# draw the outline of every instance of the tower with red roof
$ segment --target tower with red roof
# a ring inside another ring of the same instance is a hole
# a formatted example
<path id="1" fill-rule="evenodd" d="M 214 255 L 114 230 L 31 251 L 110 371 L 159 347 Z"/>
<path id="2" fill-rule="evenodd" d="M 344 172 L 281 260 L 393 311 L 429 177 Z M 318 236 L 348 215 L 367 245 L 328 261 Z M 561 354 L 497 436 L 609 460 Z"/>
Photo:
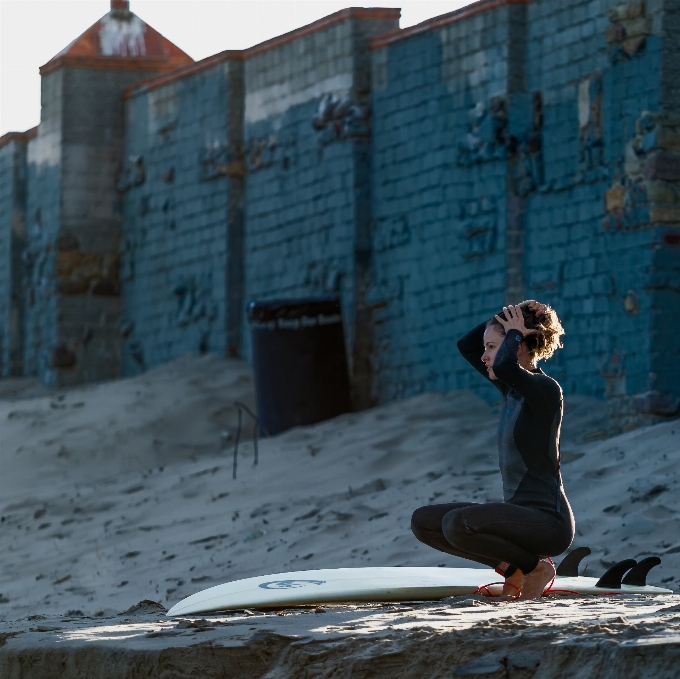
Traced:
<path id="1" fill-rule="evenodd" d="M 40 69 L 42 80 L 42 117 L 35 138 L 28 142 L 28 162 L 23 285 L 25 300 L 24 374 L 38 372 L 47 383 L 66 384 L 117 377 L 120 369 L 119 331 L 121 306 L 118 274 L 122 228 L 120 197 L 116 187 L 123 163 L 124 121 L 123 90 L 140 81 L 194 62 L 190 57 L 130 11 L 127 0 L 112 0 L 109 12 Z"/>

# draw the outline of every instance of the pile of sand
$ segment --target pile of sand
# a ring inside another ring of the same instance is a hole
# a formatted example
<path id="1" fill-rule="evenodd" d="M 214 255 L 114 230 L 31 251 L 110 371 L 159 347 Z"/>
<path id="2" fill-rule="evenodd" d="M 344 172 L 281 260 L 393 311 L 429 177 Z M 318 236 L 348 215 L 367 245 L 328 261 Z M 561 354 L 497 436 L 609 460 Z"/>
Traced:
<path id="1" fill-rule="evenodd" d="M 502 499 L 495 438 L 499 413 L 469 391 L 424 395 L 259 441 L 259 464 L 254 466 L 254 448 L 247 418 L 239 453 L 237 480 L 232 479 L 232 452 L 237 420 L 236 400 L 254 407 L 252 376 L 243 362 L 187 356 L 139 377 L 68 390 L 47 390 L 29 381 L 12 380 L 1 389 L 0 412 L 0 618 L 8 620 L 31 614 L 63 614 L 69 611 L 103 615 L 120 612 L 144 598 L 169 606 L 191 593 L 228 580 L 290 570 L 355 566 L 471 566 L 468 562 L 436 552 L 418 543 L 409 531 L 411 512 L 420 505 L 452 501 L 496 501 Z M 601 439 L 608 427 L 603 403 L 592 398 L 567 398 L 562 447 L 565 486 L 576 515 L 578 532 L 574 546 L 588 545 L 594 552 L 585 562 L 588 576 L 601 574 L 615 560 L 659 554 L 664 562 L 650 574 L 650 582 L 678 590 L 680 575 L 680 421 L 676 420 Z"/>

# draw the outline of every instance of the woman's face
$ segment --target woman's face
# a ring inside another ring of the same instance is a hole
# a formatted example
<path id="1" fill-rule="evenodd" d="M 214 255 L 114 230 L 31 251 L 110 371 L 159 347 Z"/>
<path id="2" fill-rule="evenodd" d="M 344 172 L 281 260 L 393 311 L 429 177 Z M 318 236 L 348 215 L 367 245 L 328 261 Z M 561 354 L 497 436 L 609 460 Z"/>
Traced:
<path id="1" fill-rule="evenodd" d="M 486 329 L 484 333 L 484 352 L 482 356 L 482 360 L 487 367 L 487 369 L 490 379 L 495 380 L 497 379 L 492 368 L 497 351 L 504 339 L 504 337 L 499 330 L 498 326 L 494 325 Z"/>

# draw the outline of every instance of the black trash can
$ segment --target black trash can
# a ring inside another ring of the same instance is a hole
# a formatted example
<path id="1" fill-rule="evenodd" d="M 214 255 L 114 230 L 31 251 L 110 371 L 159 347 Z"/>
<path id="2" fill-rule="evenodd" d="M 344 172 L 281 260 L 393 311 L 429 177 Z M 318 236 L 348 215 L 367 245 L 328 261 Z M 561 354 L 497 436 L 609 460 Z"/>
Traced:
<path id="1" fill-rule="evenodd" d="M 248 305 L 248 317 L 251 327 L 257 408 L 262 433 L 273 435 L 299 425 L 313 424 L 350 411 L 350 389 L 340 301 L 337 297 L 329 298 L 252 302 Z"/>

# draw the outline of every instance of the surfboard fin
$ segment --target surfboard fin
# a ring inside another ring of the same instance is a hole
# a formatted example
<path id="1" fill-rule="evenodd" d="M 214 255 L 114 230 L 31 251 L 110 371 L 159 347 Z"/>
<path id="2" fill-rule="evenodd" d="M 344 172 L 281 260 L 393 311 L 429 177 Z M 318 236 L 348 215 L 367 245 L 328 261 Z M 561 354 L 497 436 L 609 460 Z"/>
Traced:
<path id="1" fill-rule="evenodd" d="M 646 578 L 650 570 L 661 563 L 661 558 L 654 556 L 645 558 L 641 561 L 626 574 L 622 581 L 625 585 L 646 586 Z"/>
<path id="2" fill-rule="evenodd" d="M 578 577 L 578 567 L 583 558 L 591 554 L 591 549 L 587 547 L 580 547 L 571 551 L 561 562 L 557 568 L 556 575 L 561 576 Z"/>
<path id="3" fill-rule="evenodd" d="M 599 588 L 614 589 L 621 589 L 622 578 L 626 572 L 638 565 L 636 561 L 632 559 L 628 559 L 617 563 L 608 569 L 604 575 L 599 579 L 595 586 Z"/>

